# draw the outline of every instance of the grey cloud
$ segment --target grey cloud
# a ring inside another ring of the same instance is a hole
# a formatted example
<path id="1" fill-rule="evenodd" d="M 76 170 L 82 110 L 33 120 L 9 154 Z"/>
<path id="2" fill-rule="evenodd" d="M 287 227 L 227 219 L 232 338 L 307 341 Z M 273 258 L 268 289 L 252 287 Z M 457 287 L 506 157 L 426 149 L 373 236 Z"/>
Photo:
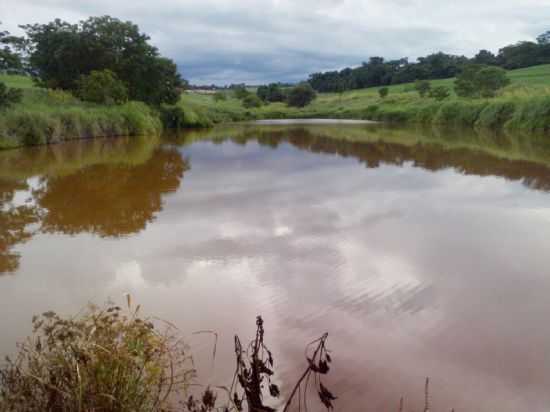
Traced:
<path id="1" fill-rule="evenodd" d="M 532 39 L 546 28 L 547 2 L 542 0 L 507 0 L 496 3 L 470 0 L 443 4 L 435 0 L 324 0 L 320 1 L 262 0 L 205 0 L 199 3 L 191 0 L 128 1 L 38 0 L 4 0 L 0 6 L 0 14 L 5 27 L 16 32 L 18 23 L 45 22 L 57 17 L 75 21 L 91 15 L 108 14 L 136 22 L 149 34 L 162 53 L 177 61 L 185 77 L 196 83 L 221 83 L 240 82 L 261 83 L 269 81 L 298 81 L 314 71 L 334 69 L 359 64 L 370 56 L 379 55 L 389 58 L 409 57 L 413 59 L 421 55 L 441 50 L 453 53 L 471 55 L 481 48 L 494 50 L 513 42 Z"/>

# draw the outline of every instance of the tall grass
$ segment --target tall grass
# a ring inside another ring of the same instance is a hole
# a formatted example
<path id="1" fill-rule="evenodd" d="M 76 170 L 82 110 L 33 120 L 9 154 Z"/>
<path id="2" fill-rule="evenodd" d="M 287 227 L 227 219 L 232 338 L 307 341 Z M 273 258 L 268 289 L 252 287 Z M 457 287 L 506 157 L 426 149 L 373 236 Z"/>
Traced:
<path id="1" fill-rule="evenodd" d="M 128 298 L 128 311 L 115 306 L 102 309 L 92 306 L 85 313 L 73 318 L 63 318 L 50 311 L 33 319 L 34 334 L 20 345 L 17 357 L 0 369 L 0 410 L 17 412 L 70 411 L 130 411 L 135 412 L 170 411 L 173 392 L 184 390 L 194 375 L 194 370 L 186 348 L 172 326 L 161 332 L 150 320 L 139 315 L 139 307 L 133 308 Z"/>
<path id="2" fill-rule="evenodd" d="M 0 116 L 0 148 L 7 148 L 54 143 L 66 140 L 99 137 L 130 136 L 145 135 L 159 135 L 163 129 L 158 115 L 143 103 L 130 102 L 121 106 L 70 106 L 62 105 L 51 107 L 40 105 L 27 106 L 23 105 L 18 106 L 6 112 Z"/>

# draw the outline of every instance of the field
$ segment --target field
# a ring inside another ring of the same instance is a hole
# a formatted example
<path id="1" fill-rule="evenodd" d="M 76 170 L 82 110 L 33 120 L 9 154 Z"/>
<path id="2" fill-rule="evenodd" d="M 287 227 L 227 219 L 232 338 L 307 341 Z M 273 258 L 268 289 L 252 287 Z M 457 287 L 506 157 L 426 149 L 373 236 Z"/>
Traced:
<path id="1" fill-rule="evenodd" d="M 535 100 L 550 98 L 550 65 L 542 65 L 508 72 L 511 83 L 497 98 L 488 100 L 476 99 L 460 99 L 453 94 L 443 104 L 429 98 L 420 99 L 412 83 L 389 86 L 390 93 L 384 100 L 378 96 L 378 88 L 348 91 L 341 94 L 331 93 L 319 94 L 317 99 L 304 109 L 289 108 L 284 103 L 272 103 L 257 109 L 245 109 L 239 100 L 235 98 L 228 91 L 226 100 L 217 102 L 211 96 L 194 93 L 185 93 L 182 97 L 182 106 L 196 113 L 201 113 L 216 122 L 269 118 L 307 118 L 318 117 L 353 118 L 389 121 L 413 121 L 422 123 L 446 121 L 445 116 L 436 116 L 442 106 L 456 105 L 472 107 L 478 112 L 473 120 L 465 118 L 461 123 L 466 126 L 473 126 L 483 107 L 492 103 L 509 103 L 519 107 Z M 452 91 L 454 79 L 432 80 L 432 86 L 447 86 Z"/>

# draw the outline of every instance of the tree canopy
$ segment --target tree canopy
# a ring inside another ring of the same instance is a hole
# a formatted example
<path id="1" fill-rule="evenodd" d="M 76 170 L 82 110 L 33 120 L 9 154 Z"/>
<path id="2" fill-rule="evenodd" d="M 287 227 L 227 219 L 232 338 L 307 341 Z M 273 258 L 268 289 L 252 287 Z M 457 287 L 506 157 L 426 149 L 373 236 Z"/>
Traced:
<path id="1" fill-rule="evenodd" d="M 150 38 L 139 30 L 137 25 L 108 16 L 89 18 L 76 24 L 72 24 L 58 19 L 46 24 L 35 24 L 22 26 L 26 33 L 30 45 L 29 52 L 29 63 L 38 80 L 39 85 L 50 88 L 59 88 L 73 91 L 77 89 L 81 76 L 89 74 L 93 71 L 110 70 L 126 85 L 130 99 L 157 105 L 164 103 L 172 104 L 177 102 L 183 82 L 174 62 L 160 56 L 158 49 L 149 43 Z"/>
<path id="2" fill-rule="evenodd" d="M 358 67 L 348 68 L 338 71 L 317 72 L 310 75 L 308 79 L 309 84 L 318 92 L 335 92 L 339 93 L 343 90 L 348 90 L 413 82 L 417 80 L 438 79 L 455 77 L 459 74 L 468 66 L 474 64 L 482 65 L 497 66 L 507 69 L 514 69 L 550 63 L 550 30 L 537 37 L 537 42 L 526 41 L 502 47 L 496 55 L 488 50 L 481 50 L 472 58 L 440 52 L 417 58 L 417 62 L 409 62 L 407 58 L 386 61 L 383 57 L 372 57 Z"/>

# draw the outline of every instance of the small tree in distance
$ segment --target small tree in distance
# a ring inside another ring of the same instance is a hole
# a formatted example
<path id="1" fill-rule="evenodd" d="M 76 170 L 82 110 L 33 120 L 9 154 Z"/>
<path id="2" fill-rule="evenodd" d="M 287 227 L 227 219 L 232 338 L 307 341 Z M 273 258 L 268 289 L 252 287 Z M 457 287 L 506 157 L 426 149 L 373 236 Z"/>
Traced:
<path id="1" fill-rule="evenodd" d="M 423 98 L 428 94 L 431 88 L 431 84 L 429 81 L 425 80 L 417 80 L 414 86 L 416 91 L 418 91 L 419 95 Z"/>
<path id="2" fill-rule="evenodd" d="M 0 82 L 0 111 L 4 109 L 8 108 L 12 105 L 17 103 L 21 101 L 22 97 L 22 90 L 13 88 L 8 88 L 4 83 Z"/>
<path id="3" fill-rule="evenodd" d="M 316 97 L 316 93 L 312 87 L 307 83 L 303 83 L 298 85 L 291 89 L 288 95 L 287 102 L 289 106 L 301 108 L 306 106 L 312 102 Z"/>
<path id="4" fill-rule="evenodd" d="M 505 70 L 499 67 L 479 65 L 468 65 L 457 78 L 455 82 L 455 91 L 458 96 L 474 98 L 479 97 L 494 97 L 499 90 L 510 83 Z"/>
<path id="5" fill-rule="evenodd" d="M 387 87 L 383 87 L 378 90 L 379 95 L 383 100 L 389 93 L 389 88 Z"/>

